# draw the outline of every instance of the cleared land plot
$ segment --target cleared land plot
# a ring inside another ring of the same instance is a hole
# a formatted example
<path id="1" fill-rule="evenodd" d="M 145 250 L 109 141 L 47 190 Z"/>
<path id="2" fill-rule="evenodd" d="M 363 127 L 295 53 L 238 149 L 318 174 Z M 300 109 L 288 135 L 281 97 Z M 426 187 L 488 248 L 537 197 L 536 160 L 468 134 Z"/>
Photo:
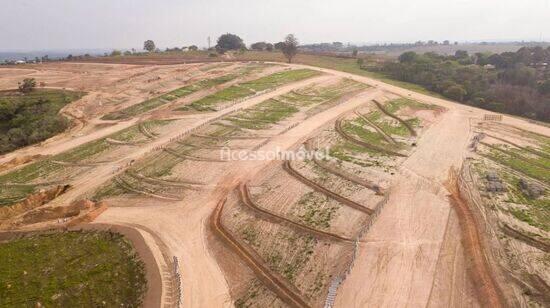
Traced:
<path id="1" fill-rule="evenodd" d="M 296 70 L 289 70 L 272 74 L 258 79 L 247 82 L 237 84 L 220 91 L 214 94 L 207 96 L 188 105 L 179 108 L 176 110 L 214 111 L 218 107 L 227 103 L 250 96 L 256 93 L 301 80 L 321 74 L 317 71 L 305 69 L 298 69 Z"/>
<path id="2" fill-rule="evenodd" d="M 272 124 L 277 123 L 287 118 L 303 109 L 316 105 L 328 104 L 337 100 L 346 94 L 355 92 L 366 88 L 368 86 L 348 79 L 342 81 L 331 85 L 323 86 L 313 86 L 289 92 L 289 93 L 270 99 L 244 111 L 242 111 L 228 118 L 231 123 L 242 128 L 259 130 L 268 128 Z"/>
<path id="3" fill-rule="evenodd" d="M 119 234 L 107 232 L 64 232 L 31 236 L 0 243 L 0 295 L 0 307 L 35 307 L 39 306 L 51 307 L 55 306 L 70 307 L 108 306 L 113 307 L 137 307 L 141 305 L 146 286 L 146 281 L 144 265 L 135 252 L 131 244 Z"/>
<path id="4" fill-rule="evenodd" d="M 502 210 L 512 215 L 517 219 L 542 230 L 550 233 L 550 191 L 546 190 L 544 194 L 540 197 L 536 198 L 531 197 L 521 188 L 520 181 L 522 177 L 510 172 L 500 169 L 497 174 L 507 189 L 505 195 L 501 198 L 495 197 L 494 200 L 498 200 L 503 202 Z M 485 164 L 477 164 L 475 169 L 482 178 L 485 178 L 488 170 L 495 170 L 495 168 Z"/>
<path id="5" fill-rule="evenodd" d="M 216 86 L 230 81 L 235 79 L 239 76 L 235 74 L 230 74 L 210 79 L 202 80 L 196 83 L 176 89 L 160 96 L 153 98 L 118 111 L 113 112 L 102 117 L 105 120 L 117 120 L 129 118 L 146 112 L 161 106 L 179 98 L 184 97 L 198 91 Z"/>

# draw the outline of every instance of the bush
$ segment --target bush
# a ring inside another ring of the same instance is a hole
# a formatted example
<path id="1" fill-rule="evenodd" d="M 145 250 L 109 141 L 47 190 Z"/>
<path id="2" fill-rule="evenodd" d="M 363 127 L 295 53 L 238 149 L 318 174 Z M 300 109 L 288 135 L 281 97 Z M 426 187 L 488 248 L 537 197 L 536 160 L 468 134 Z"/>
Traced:
<path id="1" fill-rule="evenodd" d="M 28 93 L 32 91 L 36 86 L 36 80 L 33 78 L 27 78 L 22 81 L 24 82 L 19 83 L 19 87 L 18 88 L 21 93 Z"/>

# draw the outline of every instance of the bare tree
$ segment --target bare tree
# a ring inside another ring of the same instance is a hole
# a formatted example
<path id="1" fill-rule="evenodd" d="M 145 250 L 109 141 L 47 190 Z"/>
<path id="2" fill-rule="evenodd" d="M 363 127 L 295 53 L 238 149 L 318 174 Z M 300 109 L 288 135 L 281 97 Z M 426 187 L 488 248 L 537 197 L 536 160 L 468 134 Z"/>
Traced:
<path id="1" fill-rule="evenodd" d="M 298 45 L 299 43 L 297 39 L 293 34 L 288 34 L 285 39 L 284 44 L 282 47 L 282 51 L 285 56 L 288 60 L 288 64 L 292 62 L 292 58 L 297 54 L 298 50 Z"/>

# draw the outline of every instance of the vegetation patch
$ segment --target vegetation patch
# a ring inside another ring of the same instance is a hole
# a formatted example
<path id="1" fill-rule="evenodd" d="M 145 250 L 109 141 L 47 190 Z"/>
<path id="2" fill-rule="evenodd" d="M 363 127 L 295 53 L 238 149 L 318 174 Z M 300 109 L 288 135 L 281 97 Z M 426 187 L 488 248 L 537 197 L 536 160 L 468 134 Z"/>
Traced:
<path id="1" fill-rule="evenodd" d="M 230 81 L 236 79 L 239 75 L 231 74 L 230 74 L 210 79 L 202 80 L 196 83 L 176 89 L 165 94 L 128 107 L 121 110 L 110 113 L 101 118 L 105 120 L 117 120 L 129 118 L 146 112 L 166 104 L 179 98 L 184 97 L 201 90 L 210 88 Z"/>
<path id="2" fill-rule="evenodd" d="M 292 70 L 275 73 L 255 80 L 234 85 L 211 95 L 205 97 L 190 104 L 177 109 L 178 110 L 212 111 L 216 111 L 216 107 L 230 102 L 250 96 L 258 92 L 274 88 L 286 84 L 312 77 L 320 74 L 319 72 L 306 69 L 301 69 L 297 70 Z"/>
<path id="3" fill-rule="evenodd" d="M 320 194 L 313 192 L 308 192 L 307 194 L 303 195 L 297 204 L 300 209 L 299 217 L 302 222 L 307 225 L 315 228 L 326 229 L 330 228 L 330 223 L 339 208 L 337 205 L 329 205 L 328 198 Z"/>
<path id="4" fill-rule="evenodd" d="M 533 163 L 526 159 L 510 155 L 498 150 L 494 149 L 490 149 L 486 155 L 491 159 L 501 164 L 526 175 L 535 179 L 548 183 L 550 183 L 550 171 L 538 165 L 534 165 Z"/>
<path id="5" fill-rule="evenodd" d="M 46 89 L 36 89 L 27 93 L 23 93 L 15 91 L 0 91 L 0 154 L 6 153 L 22 147 L 40 142 L 62 132 L 69 127 L 70 121 L 58 113 L 66 105 L 81 98 L 86 93 L 62 90 Z"/>
<path id="6" fill-rule="evenodd" d="M 313 105 L 323 105 L 333 102 L 347 93 L 365 88 L 365 85 L 345 78 L 342 82 L 327 86 L 318 88 L 314 86 L 309 86 L 299 90 L 295 90 L 290 92 L 268 100 L 238 113 L 228 118 L 229 121 L 240 127 L 250 129 L 266 129 L 272 124 L 277 123 L 285 119 L 298 112 L 302 108 L 309 107 Z"/>
<path id="7" fill-rule="evenodd" d="M 7 307 L 104 307 L 137 307 L 141 305 L 146 286 L 145 270 L 144 265 L 135 252 L 131 244 L 120 234 L 108 232 L 65 232 L 38 235 L 17 239 L 0 244 L 0 306 Z"/>
<path id="8" fill-rule="evenodd" d="M 143 137 L 139 132 L 136 124 L 121 131 L 100 139 L 86 143 L 75 148 L 49 158 L 38 161 L 27 165 L 10 172 L 0 175 L 0 205 L 9 205 L 24 198 L 29 194 L 35 191 L 38 186 L 31 184 L 36 180 L 50 177 L 51 178 L 53 174 L 61 172 L 68 173 L 72 172 L 69 167 L 56 163 L 57 162 L 80 163 L 86 160 L 99 155 L 119 146 L 106 142 L 108 138 L 124 141 L 133 141 L 137 138 Z M 154 128 L 168 124 L 171 121 L 163 120 L 153 120 L 144 123 L 150 128 Z M 9 184 L 22 184 L 16 186 Z"/>
<path id="9" fill-rule="evenodd" d="M 507 188 L 506 197 L 503 201 L 510 205 L 504 209 L 517 219 L 542 230 L 549 232 L 550 230 L 550 198 L 548 189 L 545 191 L 544 195 L 538 198 L 532 198 L 521 189 L 520 182 L 521 178 L 513 173 L 507 172 L 501 169 L 498 173 L 499 178 L 503 180 Z M 475 170 L 481 175 L 485 175 L 486 173 L 487 166 L 483 164 L 477 164 Z"/>

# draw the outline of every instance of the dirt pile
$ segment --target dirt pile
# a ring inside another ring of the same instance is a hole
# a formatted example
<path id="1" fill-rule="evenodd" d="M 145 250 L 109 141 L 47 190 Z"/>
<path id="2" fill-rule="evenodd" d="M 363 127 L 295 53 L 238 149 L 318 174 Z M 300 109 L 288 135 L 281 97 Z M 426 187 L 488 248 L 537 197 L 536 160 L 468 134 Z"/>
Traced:
<path id="1" fill-rule="evenodd" d="M 69 185 L 59 185 L 55 187 L 47 190 L 41 190 L 40 192 L 29 195 L 26 199 L 18 203 L 8 206 L 0 208 L 0 222 L 7 220 L 21 214 L 25 212 L 43 205 L 49 202 L 67 191 L 71 186 Z"/>
<path id="2" fill-rule="evenodd" d="M 2 172 L 23 164 L 33 161 L 42 157 L 44 156 L 42 155 L 39 154 L 35 155 L 29 155 L 20 157 L 16 157 L 5 163 L 1 164 L 0 165 L 0 172 Z"/>

